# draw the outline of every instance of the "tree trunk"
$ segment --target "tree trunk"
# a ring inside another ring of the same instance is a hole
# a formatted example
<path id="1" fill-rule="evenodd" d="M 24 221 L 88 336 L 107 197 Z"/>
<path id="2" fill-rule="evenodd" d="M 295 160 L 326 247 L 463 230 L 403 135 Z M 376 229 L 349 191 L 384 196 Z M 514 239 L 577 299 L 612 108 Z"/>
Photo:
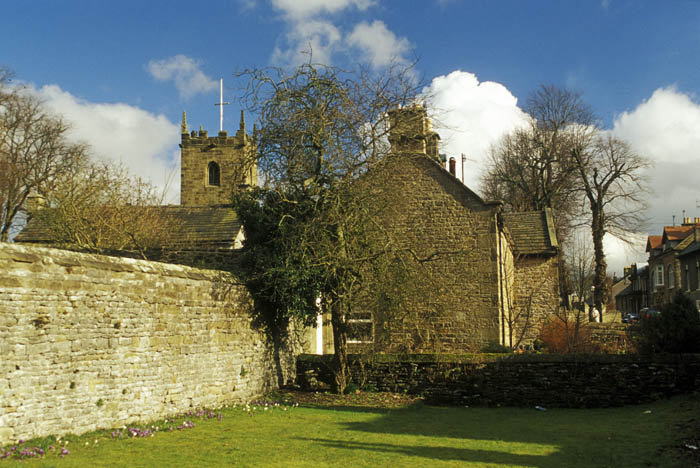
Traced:
<path id="1" fill-rule="evenodd" d="M 335 300 L 331 304 L 331 318 L 334 341 L 334 356 L 333 361 L 334 383 L 333 391 L 336 393 L 344 393 L 348 383 L 349 378 L 347 352 L 347 324 L 344 309 L 340 301 Z"/>
<path id="2" fill-rule="evenodd" d="M 593 305 L 599 312 L 600 321 L 603 322 L 603 311 L 602 307 L 604 302 L 605 294 L 605 285 L 607 264 L 605 258 L 603 246 L 603 239 L 605 232 L 602 209 L 594 205 L 592 208 L 592 236 L 594 252 L 594 259 L 595 265 L 593 283 L 594 290 L 593 299 Z"/>

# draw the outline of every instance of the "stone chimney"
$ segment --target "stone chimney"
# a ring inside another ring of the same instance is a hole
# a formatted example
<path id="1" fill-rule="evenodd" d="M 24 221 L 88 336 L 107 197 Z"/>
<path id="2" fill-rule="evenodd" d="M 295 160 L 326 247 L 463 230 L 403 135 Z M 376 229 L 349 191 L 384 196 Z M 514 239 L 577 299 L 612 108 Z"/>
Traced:
<path id="1" fill-rule="evenodd" d="M 390 129 L 389 138 L 392 152 L 398 154 L 403 153 L 420 154 L 424 154 L 440 162 L 439 149 L 439 142 L 440 138 L 438 134 L 432 130 L 431 122 L 427 116 L 427 112 L 424 106 L 416 104 L 402 108 L 398 108 L 389 112 Z"/>

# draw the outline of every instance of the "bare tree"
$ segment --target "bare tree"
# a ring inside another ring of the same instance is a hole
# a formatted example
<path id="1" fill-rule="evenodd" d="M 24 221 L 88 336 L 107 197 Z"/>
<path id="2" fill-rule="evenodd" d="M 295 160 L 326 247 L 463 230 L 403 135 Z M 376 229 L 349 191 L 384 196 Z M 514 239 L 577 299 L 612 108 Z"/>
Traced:
<path id="1" fill-rule="evenodd" d="M 149 183 L 131 176 L 123 166 L 105 162 L 95 163 L 83 157 L 53 179 L 51 191 L 43 198 L 44 208 L 35 210 L 31 214 L 48 234 L 52 244 L 66 248 L 95 252 L 132 251 L 145 260 L 151 254 L 157 254 L 167 242 L 176 223 L 159 206 L 162 202 L 163 196 Z"/>
<path id="2" fill-rule="evenodd" d="M 610 135 L 600 132 L 590 144 L 583 144 L 572 148 L 571 156 L 580 180 L 581 190 L 588 208 L 593 246 L 594 262 L 593 286 L 594 290 L 593 305 L 600 311 L 602 320 L 602 305 L 607 302 L 606 293 L 606 264 L 603 242 L 605 234 L 610 233 L 624 239 L 624 233 L 639 227 L 643 220 L 642 213 L 646 205 L 645 197 L 649 190 L 642 171 L 650 166 L 649 160 L 633 151 L 627 143 Z"/>
<path id="3" fill-rule="evenodd" d="M 571 163 L 571 149 L 590 138 L 595 118 L 590 109 L 583 101 L 579 93 L 549 85 L 541 87 L 529 96 L 525 109 L 531 118 L 526 127 L 517 129 L 503 137 L 501 141 L 492 148 L 488 168 L 482 180 L 482 190 L 487 198 L 503 200 L 506 211 L 530 211 L 550 208 L 554 210 L 558 238 L 563 242 L 569 233 L 577 213 L 578 178 L 575 168 Z"/>
<path id="4" fill-rule="evenodd" d="M 25 207 L 25 202 L 31 193 L 46 195 L 52 191 L 57 176 L 71 169 L 86 153 L 86 145 L 71 142 L 67 139 L 68 125 L 64 120 L 47 112 L 40 101 L 34 96 L 13 90 L 7 86 L 8 74 L 0 75 L 0 241 L 8 241 L 10 230 L 18 215 Z"/>

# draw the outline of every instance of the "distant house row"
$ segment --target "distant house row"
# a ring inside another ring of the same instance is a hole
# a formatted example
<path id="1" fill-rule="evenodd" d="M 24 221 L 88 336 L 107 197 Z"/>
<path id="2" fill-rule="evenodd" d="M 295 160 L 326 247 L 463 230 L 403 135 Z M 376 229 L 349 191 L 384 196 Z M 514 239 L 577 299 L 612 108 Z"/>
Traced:
<path id="1" fill-rule="evenodd" d="M 617 308 L 623 314 L 636 312 L 645 307 L 657 309 L 670 302 L 677 291 L 682 291 L 693 300 L 700 312 L 700 218 L 685 218 L 680 226 L 665 226 L 662 235 L 649 236 L 647 241 L 648 265 L 639 269 L 636 264 L 624 269 L 624 277 L 630 282 L 616 297 Z"/>

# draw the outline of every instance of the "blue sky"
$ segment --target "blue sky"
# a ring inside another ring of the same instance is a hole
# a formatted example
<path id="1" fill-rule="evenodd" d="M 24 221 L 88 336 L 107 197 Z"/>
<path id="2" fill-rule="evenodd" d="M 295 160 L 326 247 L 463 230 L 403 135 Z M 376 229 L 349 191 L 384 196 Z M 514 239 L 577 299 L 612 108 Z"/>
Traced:
<path id="1" fill-rule="evenodd" d="M 651 186 L 657 187 L 648 214 L 652 234 L 683 215 L 700 217 L 698 175 L 700 139 L 700 1 L 566 0 L 499 1 L 439 0 L 245 0 L 188 2 L 176 1 L 59 1 L 18 0 L 5 5 L 0 20 L 1 64 L 14 69 L 17 81 L 40 94 L 50 106 L 74 122 L 74 135 L 88 141 L 99 155 L 121 161 L 161 185 L 167 172 L 178 165 L 179 120 L 186 109 L 190 126 L 218 131 L 218 79 L 223 77 L 225 88 L 225 130 L 237 130 L 239 110 L 234 72 L 251 67 L 290 66 L 304 59 L 300 51 L 312 45 L 315 59 L 340 66 L 364 63 L 381 70 L 391 59 L 409 61 L 418 58 L 417 71 L 435 98 L 431 104 L 444 114 L 443 151 L 457 155 L 466 152 L 465 183 L 478 191 L 478 177 L 487 148 L 524 117 L 518 106 L 538 85 L 550 83 L 580 91 L 604 124 L 657 164 L 648 174 Z M 171 195 L 176 202 L 178 189 L 174 186 Z"/>

